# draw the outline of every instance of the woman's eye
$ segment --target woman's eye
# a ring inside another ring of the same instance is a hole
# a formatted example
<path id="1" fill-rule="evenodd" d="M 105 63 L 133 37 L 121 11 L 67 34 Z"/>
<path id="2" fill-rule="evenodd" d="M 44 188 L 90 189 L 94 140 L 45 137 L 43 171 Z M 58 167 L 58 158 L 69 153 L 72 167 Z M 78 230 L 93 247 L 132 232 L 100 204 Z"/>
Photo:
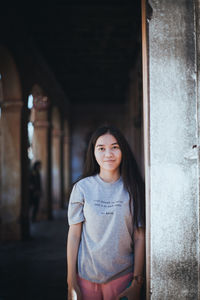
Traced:
<path id="1" fill-rule="evenodd" d="M 105 148 L 101 147 L 100 146 L 99 151 L 103 151 L 104 149 Z"/>
<path id="2" fill-rule="evenodd" d="M 119 149 L 119 146 L 113 146 L 113 149 Z"/>

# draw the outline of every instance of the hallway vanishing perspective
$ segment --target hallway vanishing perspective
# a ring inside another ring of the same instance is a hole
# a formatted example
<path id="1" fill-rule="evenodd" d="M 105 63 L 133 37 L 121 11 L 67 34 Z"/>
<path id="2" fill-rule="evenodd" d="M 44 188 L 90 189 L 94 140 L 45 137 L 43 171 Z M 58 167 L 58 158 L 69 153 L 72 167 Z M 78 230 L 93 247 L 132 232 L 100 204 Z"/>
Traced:
<path id="1" fill-rule="evenodd" d="M 109 123 L 118 126 L 129 141 L 141 170 L 144 176 L 142 101 L 141 8 L 140 1 L 90 1 L 54 1 L 44 6 L 15 3 L 11 8 L 7 3 L 2 4 L 0 14 L 1 21 L 7 26 L 1 26 L 0 61 L 0 249 L 0 300 L 18 299 L 23 300 L 63 300 L 67 298 L 66 267 L 67 209 L 71 185 L 81 175 L 84 161 L 87 142 L 93 130 L 103 123 Z M 35 162 L 41 162 L 40 177 L 36 176 Z M 36 218 L 31 217 L 35 206 Z M 37 185 L 37 191 L 32 187 Z"/>
<path id="2" fill-rule="evenodd" d="M 39 160 L 41 164 L 41 184 L 40 201 L 38 215 L 38 220 L 51 220 L 53 211 L 63 209 L 66 205 L 71 184 L 81 175 L 87 142 L 92 131 L 102 123 L 110 123 L 119 127 L 127 137 L 134 152 L 142 173 L 144 173 L 142 106 L 141 36 L 141 6 L 139 0 L 133 2 L 129 0 L 113 4 L 111 0 L 105 4 L 100 2 L 83 4 L 77 0 L 73 3 L 59 3 L 40 8 L 39 12 L 35 6 L 30 12 L 26 4 L 22 6 L 18 5 L 10 12 L 9 7 L 4 4 L 6 10 L 1 10 L 1 19 L 6 21 L 6 13 L 12 13 L 11 23 L 5 29 L 1 28 L 3 41 L 0 47 L 0 188 L 0 236 L 2 240 L 25 239 L 30 236 L 30 171 L 35 162 Z"/>
<path id="3" fill-rule="evenodd" d="M 72 185 L 82 173 L 87 144 L 91 134 L 99 125 L 110 123 L 118 127 L 128 140 L 145 182 L 146 210 L 146 300 L 200 300 L 200 187 L 199 183 L 200 165 L 200 0 L 183 1 L 153 0 L 57 0 L 46 4 L 30 2 L 1 3 L 0 16 L 0 177 L 0 300 L 66 300 L 66 265 L 67 211 L 69 196 Z M 30 181 L 30 171 L 38 159 L 41 163 L 41 190 L 37 191 L 36 211 L 39 202 L 36 220 L 31 218 L 33 196 Z"/>

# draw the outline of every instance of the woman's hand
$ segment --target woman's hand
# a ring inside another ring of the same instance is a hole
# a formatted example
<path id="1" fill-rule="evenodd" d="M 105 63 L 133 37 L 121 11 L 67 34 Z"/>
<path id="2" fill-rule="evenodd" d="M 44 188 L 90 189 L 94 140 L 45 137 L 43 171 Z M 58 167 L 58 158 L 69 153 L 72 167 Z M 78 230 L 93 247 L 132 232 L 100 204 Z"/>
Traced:
<path id="1" fill-rule="evenodd" d="M 82 223 L 78 223 L 70 226 L 68 234 L 67 249 L 67 273 L 68 293 L 68 300 L 81 300 L 81 294 L 80 289 L 78 285 L 77 278 L 77 273 L 76 269 L 77 257 L 79 246 L 81 236 L 82 228 Z"/>
<path id="2" fill-rule="evenodd" d="M 119 300 L 124 297 L 125 297 L 129 300 L 140 300 L 140 294 L 141 286 L 136 283 L 133 283 L 133 284 L 122 292 L 117 298 L 117 300 Z"/>
<path id="3" fill-rule="evenodd" d="M 72 286 L 68 286 L 68 298 L 66 299 L 71 300 L 79 300 L 83 299 L 81 297 L 81 292 L 79 287 L 77 283 L 73 284 Z"/>

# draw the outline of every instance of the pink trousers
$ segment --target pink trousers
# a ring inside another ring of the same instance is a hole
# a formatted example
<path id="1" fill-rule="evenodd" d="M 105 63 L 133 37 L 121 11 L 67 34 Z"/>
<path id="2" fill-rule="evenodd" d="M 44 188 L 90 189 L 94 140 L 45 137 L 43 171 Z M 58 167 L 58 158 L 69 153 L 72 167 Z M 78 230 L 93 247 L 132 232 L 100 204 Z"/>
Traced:
<path id="1" fill-rule="evenodd" d="M 128 274 L 123 276 L 104 284 L 93 283 L 78 276 L 78 282 L 81 292 L 82 296 L 82 300 L 116 300 L 116 298 L 119 294 L 125 290 L 132 279 L 133 275 L 134 274 L 130 273 Z"/>

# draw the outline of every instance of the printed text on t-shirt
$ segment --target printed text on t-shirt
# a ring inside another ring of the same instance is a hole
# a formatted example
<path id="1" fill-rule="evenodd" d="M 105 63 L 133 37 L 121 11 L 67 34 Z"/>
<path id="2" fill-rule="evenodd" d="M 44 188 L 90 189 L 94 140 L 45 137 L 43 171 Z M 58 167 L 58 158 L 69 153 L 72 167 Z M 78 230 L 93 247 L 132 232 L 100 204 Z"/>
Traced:
<path id="1" fill-rule="evenodd" d="M 113 208 L 119 207 L 123 207 L 122 206 L 123 201 L 110 201 L 98 200 L 94 200 L 94 205 L 97 207 L 101 208 L 101 214 L 111 215 L 114 214 Z M 107 210 L 108 208 L 109 210 L 109 211 Z M 111 210 L 112 208 L 112 212 Z"/>

